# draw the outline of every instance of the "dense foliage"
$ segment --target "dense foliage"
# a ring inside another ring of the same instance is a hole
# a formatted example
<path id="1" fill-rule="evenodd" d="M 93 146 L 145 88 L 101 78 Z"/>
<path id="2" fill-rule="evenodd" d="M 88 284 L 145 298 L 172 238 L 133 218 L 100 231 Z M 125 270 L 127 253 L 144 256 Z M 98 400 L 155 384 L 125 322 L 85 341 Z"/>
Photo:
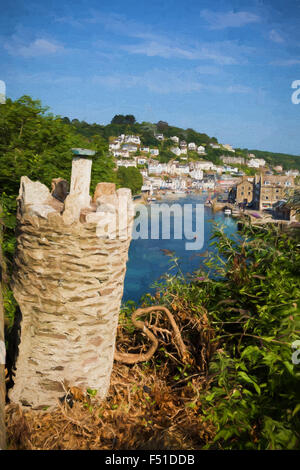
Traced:
<path id="1" fill-rule="evenodd" d="M 43 107 L 39 101 L 34 101 L 29 96 L 25 96 L 15 101 L 8 99 L 5 105 L 0 106 L 0 183 L 1 193 L 16 195 L 19 189 L 20 177 L 25 175 L 34 180 L 39 180 L 49 186 L 52 178 L 59 176 L 69 180 L 71 171 L 72 147 L 83 147 L 97 150 L 93 165 L 92 182 L 92 187 L 99 181 L 106 180 L 110 181 L 114 180 L 114 163 L 108 155 L 108 143 L 99 135 L 87 139 L 79 134 L 74 126 L 67 124 L 60 118 L 47 113 L 47 108 Z"/>
<path id="2" fill-rule="evenodd" d="M 117 173 L 117 181 L 119 186 L 122 187 L 129 187 L 131 190 L 133 195 L 134 195 L 140 192 L 141 187 L 143 183 L 143 178 L 140 172 L 137 168 L 133 167 L 119 167 Z"/>
<path id="3" fill-rule="evenodd" d="M 28 96 L 24 96 L 15 101 L 7 99 L 6 104 L 0 106 L 0 205 L 2 209 L 1 217 L 4 218 L 5 225 L 3 241 L 4 252 L 8 260 L 9 267 L 14 249 L 15 240 L 14 235 L 16 204 L 16 198 L 18 194 L 21 176 L 26 175 L 33 180 L 38 180 L 50 187 L 52 178 L 60 177 L 70 180 L 72 155 L 71 148 L 76 147 L 93 148 L 96 152 L 93 163 L 92 176 L 92 190 L 99 181 L 116 181 L 115 163 L 108 153 L 108 142 L 98 134 L 87 138 L 78 133 L 75 126 L 66 120 L 48 113 L 48 109 L 42 106 L 40 101 L 34 100 Z"/>
<path id="4" fill-rule="evenodd" d="M 214 440 L 208 447 L 224 449 L 297 449 L 300 443 L 300 350 L 293 349 L 293 343 L 300 338 L 300 264 L 299 237 L 278 232 L 274 228 L 257 232 L 249 228 L 243 238 L 229 239 L 220 229 L 216 229 L 213 243 L 217 244 L 219 255 L 212 255 L 207 261 L 204 268 L 195 275 L 191 282 L 183 276 L 167 277 L 167 284 L 159 287 L 165 303 L 171 307 L 175 298 L 180 298 L 186 309 L 200 318 L 205 315 L 215 332 L 216 351 L 210 363 L 208 377 L 211 386 L 194 404 L 210 423 L 214 423 L 217 432 Z"/>

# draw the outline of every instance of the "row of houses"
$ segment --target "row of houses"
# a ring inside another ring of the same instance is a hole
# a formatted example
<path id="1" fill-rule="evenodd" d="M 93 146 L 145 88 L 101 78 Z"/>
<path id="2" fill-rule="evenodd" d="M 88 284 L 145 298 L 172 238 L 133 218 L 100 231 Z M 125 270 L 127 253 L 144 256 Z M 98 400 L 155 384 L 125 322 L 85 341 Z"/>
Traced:
<path id="1" fill-rule="evenodd" d="M 202 180 L 195 180 L 180 176 L 170 177 L 168 179 L 156 176 L 150 176 L 144 180 L 144 183 L 141 189 L 142 192 L 148 192 L 151 194 L 156 190 L 165 190 L 178 191 L 176 190 L 184 191 L 192 189 L 213 190 L 215 189 L 216 183 L 214 179 L 206 178 Z"/>
<path id="2" fill-rule="evenodd" d="M 161 163 L 153 159 L 148 159 L 142 156 L 136 156 L 131 159 L 117 159 L 117 166 L 131 167 L 130 166 L 138 167 L 138 165 L 143 165 L 148 167 L 140 170 L 143 176 L 153 175 L 180 176 L 178 175 L 188 176 L 196 180 L 203 180 L 203 171 L 211 171 L 220 175 L 228 170 L 236 173 L 239 169 L 225 166 L 220 166 L 216 165 L 210 161 L 200 160 L 202 161 L 195 161 L 184 164 L 180 163 L 176 160 L 172 160 L 167 163 Z"/>
<path id="3" fill-rule="evenodd" d="M 228 164 L 232 164 L 247 165 L 248 167 L 255 168 L 265 167 L 266 163 L 265 159 L 260 158 L 256 158 L 254 154 L 248 154 L 248 160 L 244 157 L 240 156 L 222 156 L 219 158 L 223 161 L 221 162 Z"/>
<path id="4" fill-rule="evenodd" d="M 151 155 L 156 156 L 160 154 L 158 148 L 142 147 L 140 137 L 135 135 L 129 135 L 121 134 L 121 135 L 109 143 L 109 149 L 115 157 L 130 158 L 130 153 L 134 153 L 139 150 L 143 153 L 148 153 Z M 169 150 L 177 156 L 186 155 L 190 151 L 196 152 L 200 155 L 205 155 L 206 153 L 205 145 L 198 145 L 194 142 L 187 143 L 185 140 L 181 140 L 176 135 L 169 138 L 171 139 L 175 145 Z M 208 144 L 214 149 L 218 149 L 222 148 L 231 152 L 235 152 L 231 145 L 225 144 L 223 145 L 215 143 Z M 156 139 L 161 142 L 165 139 L 163 134 L 155 134 Z"/>
<path id="5" fill-rule="evenodd" d="M 144 154 L 148 154 L 153 157 L 159 156 L 159 149 L 155 147 L 153 148 L 146 146 L 141 146 L 141 141 L 139 136 L 122 134 L 117 138 L 109 143 L 109 149 L 116 158 L 130 158 L 130 156 L 138 151 Z M 170 148 L 171 152 L 178 157 L 185 155 L 190 151 L 196 152 L 200 155 L 206 155 L 206 148 L 202 145 L 197 146 L 194 142 L 188 142 L 181 140 L 176 136 L 172 136 L 170 139 L 177 145 Z M 256 168 L 264 167 L 266 163 L 264 159 L 256 158 L 254 154 L 248 154 L 248 160 L 240 156 L 222 156 L 220 157 L 224 164 L 247 164 L 249 167 Z M 231 146 L 227 144 L 222 145 L 215 143 L 209 143 L 210 146 L 215 149 L 224 149 L 231 152 L 235 152 Z M 160 141 L 164 140 L 163 134 L 156 134 L 155 137 Z"/>
<path id="6" fill-rule="evenodd" d="M 272 209 L 275 203 L 286 199 L 290 189 L 294 187 L 294 177 L 285 175 L 269 175 L 264 173 L 260 173 L 251 178 L 246 176 L 232 188 L 229 194 L 229 201 L 245 205 L 251 208 L 261 210 Z"/>

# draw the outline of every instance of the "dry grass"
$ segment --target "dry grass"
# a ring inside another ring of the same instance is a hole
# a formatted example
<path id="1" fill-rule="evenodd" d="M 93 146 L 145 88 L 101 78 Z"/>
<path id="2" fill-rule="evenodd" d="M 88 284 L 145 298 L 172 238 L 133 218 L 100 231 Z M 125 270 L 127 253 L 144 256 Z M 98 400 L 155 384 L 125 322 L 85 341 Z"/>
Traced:
<path id="1" fill-rule="evenodd" d="M 74 401 L 72 408 L 66 403 L 60 405 L 53 411 L 36 411 L 13 404 L 6 405 L 7 429 L 9 449 L 57 449 L 129 450 L 200 449 L 214 437 L 214 429 L 211 424 L 206 422 L 201 411 L 200 393 L 208 386 L 207 365 L 213 350 L 211 342 L 213 334 L 204 311 L 200 316 L 191 318 L 179 302 L 171 307 L 189 354 L 187 360 L 183 363 L 169 331 L 166 318 L 154 316 L 147 319 L 147 325 L 159 338 L 160 347 L 150 362 L 136 364 L 131 366 L 115 362 L 108 396 L 103 402 L 72 389 Z M 142 333 L 129 331 L 126 322 L 118 328 L 118 347 L 121 351 L 128 352 L 147 349 L 148 345 Z"/>
<path id="2" fill-rule="evenodd" d="M 198 399 L 199 393 L 204 384 L 200 376 L 191 378 L 189 385 L 178 384 L 176 388 L 169 385 L 161 378 L 162 372 L 150 374 L 149 368 L 143 369 L 137 365 L 130 367 L 116 364 L 112 377 L 109 395 L 104 402 L 98 403 L 96 399 L 86 400 L 75 400 L 72 409 L 66 404 L 51 412 L 39 412 L 23 408 L 13 404 L 7 406 L 7 430 L 10 449 L 100 449 L 104 450 L 119 449 L 135 450 L 142 449 L 199 449 L 214 436 L 214 429 L 204 421 L 200 411 L 201 404 Z"/>

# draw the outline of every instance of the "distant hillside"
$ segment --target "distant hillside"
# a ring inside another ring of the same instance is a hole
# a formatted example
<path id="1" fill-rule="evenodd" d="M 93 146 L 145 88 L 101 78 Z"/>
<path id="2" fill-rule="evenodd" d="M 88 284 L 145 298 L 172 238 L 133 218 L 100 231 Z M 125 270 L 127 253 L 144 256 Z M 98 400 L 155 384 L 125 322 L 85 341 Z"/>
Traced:
<path id="1" fill-rule="evenodd" d="M 215 137 L 211 137 L 204 133 L 198 132 L 191 128 L 185 129 L 170 125 L 166 122 L 162 121 L 155 123 L 146 122 L 138 123 L 133 115 L 116 115 L 108 125 L 90 124 L 86 122 L 75 119 L 71 121 L 67 117 L 63 118 L 64 122 L 71 125 L 78 133 L 87 138 L 90 139 L 98 135 L 107 141 L 112 137 L 116 137 L 121 134 L 136 134 L 140 136 L 142 145 L 158 147 L 160 150 L 160 161 L 167 161 L 175 156 L 169 153 L 170 146 L 174 145 L 170 140 L 168 143 L 168 139 L 173 136 L 177 136 L 180 140 L 184 140 L 188 142 L 195 142 L 196 145 L 206 145 L 210 143 L 219 143 Z M 300 170 L 300 156 L 272 152 L 259 150 L 241 149 L 236 149 L 235 155 L 247 157 L 248 153 L 253 153 L 259 158 L 264 158 L 270 166 L 282 165 L 285 170 L 292 169 L 296 169 Z M 219 157 L 222 155 L 234 155 L 222 149 L 213 149 L 206 146 L 207 155 L 200 157 L 212 161 L 217 164 L 221 163 Z M 155 134 L 163 133 L 166 140 L 163 145 L 155 138 Z"/>
<path id="2" fill-rule="evenodd" d="M 254 153 L 258 158 L 262 158 L 266 160 L 266 162 L 273 166 L 280 165 L 282 165 L 285 170 L 293 169 L 297 169 L 300 170 L 300 156 L 290 155 L 291 154 L 277 153 L 272 152 L 257 150 L 248 150 L 249 153 Z"/>
<path id="3" fill-rule="evenodd" d="M 210 137 L 206 134 L 197 132 L 192 129 L 184 129 L 170 125 L 164 121 L 160 121 L 156 124 L 145 122 L 140 123 L 136 122 L 134 116 L 129 115 L 127 116 L 117 115 L 112 119 L 111 123 L 107 125 L 91 124 L 75 119 L 71 121 L 67 117 L 63 118 L 63 121 L 73 125 L 79 133 L 86 137 L 91 137 L 97 134 L 105 138 L 115 137 L 121 134 L 139 134 L 143 145 L 157 145 L 158 141 L 154 136 L 154 134 L 163 133 L 166 138 L 176 135 L 179 139 L 194 142 L 198 145 L 212 143 L 217 143 L 217 139 L 214 137 Z"/>

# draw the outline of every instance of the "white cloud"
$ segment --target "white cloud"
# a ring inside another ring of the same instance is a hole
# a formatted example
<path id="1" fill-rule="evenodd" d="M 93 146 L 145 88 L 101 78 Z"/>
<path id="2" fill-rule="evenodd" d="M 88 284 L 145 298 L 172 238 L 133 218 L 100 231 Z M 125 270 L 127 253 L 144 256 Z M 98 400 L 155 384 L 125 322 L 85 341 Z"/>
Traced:
<path id="1" fill-rule="evenodd" d="M 257 23 L 261 21 L 261 18 L 257 15 L 250 12 L 245 11 L 233 12 L 235 11 L 223 12 L 217 12 L 209 10 L 201 10 L 201 17 L 210 24 L 210 29 L 224 29 L 230 27 L 242 27 L 248 24 L 253 23 Z"/>
<path id="2" fill-rule="evenodd" d="M 125 74 L 103 75 L 99 75 L 92 77 L 91 81 L 93 85 L 99 84 L 102 86 L 106 86 L 111 89 L 130 88 L 134 88 L 139 87 L 144 88 L 151 92 L 162 94 L 176 93 L 177 94 L 205 91 L 215 93 L 220 93 L 241 94 L 252 93 L 252 89 L 244 85 L 216 85 L 201 81 L 197 78 L 198 73 L 197 68 L 189 71 L 182 71 L 166 69 L 152 69 L 142 74 Z"/>
<path id="3" fill-rule="evenodd" d="M 238 64 L 247 62 L 246 55 L 253 53 L 253 48 L 241 45 L 235 41 L 225 41 L 201 43 L 193 41 L 193 43 L 188 44 L 184 43 L 180 44 L 174 41 L 172 42 L 166 37 L 160 40 L 144 41 L 134 44 L 128 44 L 120 46 L 121 49 L 131 54 L 138 54 L 145 55 L 149 57 L 160 57 L 168 59 L 173 58 L 202 61 L 202 60 L 214 62 L 215 64 L 226 65 Z"/>
<path id="4" fill-rule="evenodd" d="M 48 40 L 43 38 L 38 38 L 28 44 L 24 44 L 24 41 L 18 37 L 14 35 L 10 42 L 4 43 L 4 48 L 12 55 L 17 55 L 21 56 L 25 58 L 29 58 L 46 55 L 52 55 L 57 53 L 63 51 L 63 46 L 53 41 Z"/>
<path id="5" fill-rule="evenodd" d="M 288 66 L 299 65 L 300 63 L 300 59 L 278 59 L 280 60 L 276 60 L 269 63 L 269 65 L 284 66 Z"/>
<path id="6" fill-rule="evenodd" d="M 214 49 L 214 48 L 210 46 L 186 47 L 181 47 L 161 42 L 151 41 L 149 42 L 145 42 L 138 44 L 121 46 L 122 49 L 132 54 L 142 54 L 151 57 L 158 56 L 164 58 L 176 58 L 192 60 L 203 60 L 207 59 L 220 64 L 227 65 L 236 63 L 236 60 L 232 57 Z"/>
<path id="7" fill-rule="evenodd" d="M 227 65 L 245 62 L 245 55 L 252 50 L 250 47 L 246 47 L 241 45 L 236 41 L 211 42 L 201 43 L 194 40 L 187 41 L 186 38 L 180 37 L 177 33 L 176 37 L 160 33 L 153 29 L 153 25 L 139 23 L 123 15 L 113 14 L 104 14 L 97 11 L 93 11 L 86 17 L 80 19 L 80 24 L 88 26 L 92 24 L 101 24 L 101 27 L 117 36 L 123 36 L 127 38 L 137 39 L 134 43 L 120 45 L 120 40 L 112 46 L 110 41 L 110 47 L 115 55 L 116 49 L 124 51 L 131 54 L 138 54 L 150 57 L 161 57 L 167 59 L 176 58 L 190 60 L 207 60 L 222 65 Z M 78 25 L 79 20 L 69 17 L 55 19 L 56 21 L 65 22 L 73 26 Z"/>
<path id="8" fill-rule="evenodd" d="M 240 85 L 239 84 L 235 85 L 231 85 L 226 87 L 226 91 L 229 93 L 236 94 L 247 94 L 252 92 L 252 89 L 249 87 L 244 85 Z"/>
<path id="9" fill-rule="evenodd" d="M 281 43 L 285 42 L 283 38 L 277 31 L 273 29 L 273 30 L 270 31 L 269 35 L 269 39 L 274 42 L 277 43 Z"/>

